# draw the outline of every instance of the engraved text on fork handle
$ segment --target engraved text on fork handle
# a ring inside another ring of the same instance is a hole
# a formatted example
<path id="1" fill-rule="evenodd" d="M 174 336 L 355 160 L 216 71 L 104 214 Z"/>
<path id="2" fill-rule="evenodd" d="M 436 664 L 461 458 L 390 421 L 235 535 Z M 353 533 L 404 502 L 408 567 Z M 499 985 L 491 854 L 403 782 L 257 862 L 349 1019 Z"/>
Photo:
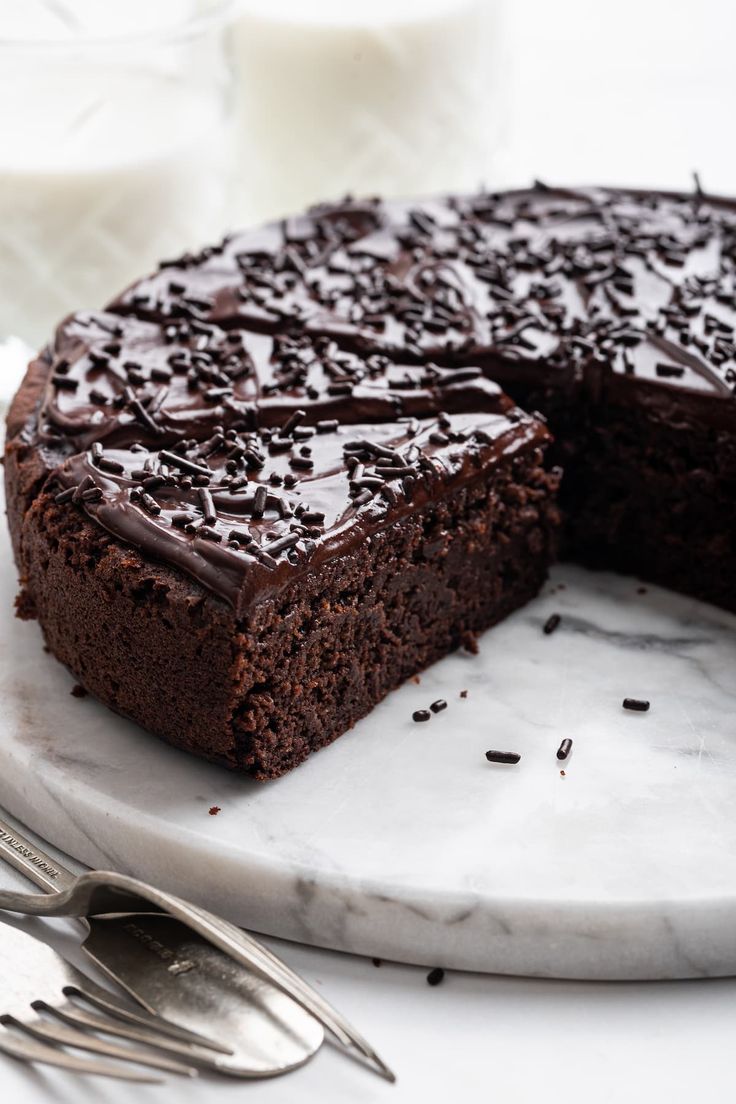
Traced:
<path id="1" fill-rule="evenodd" d="M 19 831 L 0 819 L 0 857 L 20 871 L 45 891 L 62 891 L 70 887 L 75 880 L 75 875 L 45 853 L 35 844 L 22 835 Z"/>

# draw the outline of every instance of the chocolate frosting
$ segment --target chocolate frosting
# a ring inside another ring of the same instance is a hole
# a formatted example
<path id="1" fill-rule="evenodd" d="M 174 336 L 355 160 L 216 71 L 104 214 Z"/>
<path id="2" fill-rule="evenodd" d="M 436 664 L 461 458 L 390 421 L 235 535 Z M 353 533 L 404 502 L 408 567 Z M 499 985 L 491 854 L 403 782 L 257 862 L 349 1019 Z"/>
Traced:
<path id="1" fill-rule="evenodd" d="M 254 326 L 274 332 L 305 331 L 332 336 L 343 346 L 411 360 L 485 364 L 500 381 L 539 371 L 548 379 L 583 372 L 592 362 L 595 371 L 716 396 L 733 396 L 736 381 L 733 337 L 736 324 L 736 202 L 706 197 L 597 189 L 558 190 L 540 186 L 532 190 L 404 203 L 344 204 L 226 239 L 222 246 L 170 266 L 134 285 L 114 303 L 113 309 L 161 319 L 191 315 L 229 327 Z"/>
<path id="2" fill-rule="evenodd" d="M 76 314 L 61 324 L 49 353 L 49 378 L 36 433 L 64 500 L 72 502 L 121 539 L 190 573 L 242 612 L 257 599 L 447 490 L 478 478 L 503 457 L 541 446 L 549 439 L 541 423 L 521 413 L 501 390 L 565 389 L 571 401 L 641 403 L 671 423 L 694 417 L 717 429 L 734 425 L 736 382 L 736 203 L 708 197 L 590 189 L 558 190 L 538 186 L 530 190 L 402 203 L 344 202 L 227 238 L 222 244 L 168 263 L 124 292 L 105 312 Z"/>
<path id="3" fill-rule="evenodd" d="M 301 446 L 296 439 L 286 451 L 268 431 L 237 433 L 187 449 L 186 455 L 137 445 L 76 453 L 59 469 L 60 499 L 79 503 L 108 531 L 152 557 L 183 569 L 244 614 L 251 603 L 273 594 L 298 574 L 346 552 L 375 531 L 427 504 L 433 497 L 474 482 L 502 457 L 510 458 L 546 443 L 547 433 L 537 421 L 512 408 L 503 413 L 454 415 L 433 419 L 335 426 L 317 432 Z M 231 454 L 243 450 L 248 479 L 231 471 Z"/>

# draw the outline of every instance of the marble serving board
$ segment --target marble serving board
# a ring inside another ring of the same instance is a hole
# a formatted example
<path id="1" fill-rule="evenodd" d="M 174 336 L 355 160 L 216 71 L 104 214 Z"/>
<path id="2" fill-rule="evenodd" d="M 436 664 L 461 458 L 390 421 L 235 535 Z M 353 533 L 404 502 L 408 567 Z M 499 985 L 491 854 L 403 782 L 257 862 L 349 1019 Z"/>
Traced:
<path id="1" fill-rule="evenodd" d="M 629 579 L 563 566 L 555 569 L 541 597 L 480 639 L 479 655 L 455 653 L 392 695 L 349 733 L 278 783 L 255 784 L 177 752 L 88 698 L 72 697 L 73 677 L 44 650 L 38 626 L 13 619 L 16 577 L 4 528 L 0 538 L 0 803 L 23 823 L 87 864 L 129 872 L 214 908 L 251 929 L 321 946 L 403 961 L 492 972 L 580 978 L 664 978 L 736 974 L 736 617 Z M 411 713 L 443 697 L 449 705 L 427 723 L 415 723 Z M 484 753 L 490 748 L 521 753 L 516 766 L 489 764 Z M 651 700 L 648 714 L 622 710 L 625 695 Z M 562 737 L 573 739 L 572 757 L 562 764 L 555 754 Z M 554 611 L 562 616 L 556 632 L 546 636 L 541 628 Z"/>

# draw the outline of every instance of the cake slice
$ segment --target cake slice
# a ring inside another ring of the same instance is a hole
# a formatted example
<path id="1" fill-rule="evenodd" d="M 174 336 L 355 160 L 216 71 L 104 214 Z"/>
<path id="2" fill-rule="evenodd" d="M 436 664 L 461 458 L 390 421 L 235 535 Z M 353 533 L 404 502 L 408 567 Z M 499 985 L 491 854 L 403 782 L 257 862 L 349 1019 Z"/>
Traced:
<path id="1" fill-rule="evenodd" d="M 277 777 L 344 732 L 401 682 L 520 606 L 539 591 L 554 551 L 557 476 L 543 467 L 549 432 L 478 373 L 376 363 L 305 339 L 295 343 L 243 333 L 237 357 L 216 326 L 202 334 L 168 333 L 169 378 L 162 370 L 159 323 L 96 316 L 67 321 L 46 361 L 46 381 L 37 416 L 35 462 L 43 455 L 44 474 L 25 506 L 10 512 L 24 569 L 24 612 L 37 615 L 50 649 L 93 695 L 175 745 L 261 779 Z M 19 439 L 8 456 L 17 473 L 29 462 Z M 352 395 L 330 389 L 335 376 L 352 381 Z M 436 410 L 442 398 L 452 410 Z"/>

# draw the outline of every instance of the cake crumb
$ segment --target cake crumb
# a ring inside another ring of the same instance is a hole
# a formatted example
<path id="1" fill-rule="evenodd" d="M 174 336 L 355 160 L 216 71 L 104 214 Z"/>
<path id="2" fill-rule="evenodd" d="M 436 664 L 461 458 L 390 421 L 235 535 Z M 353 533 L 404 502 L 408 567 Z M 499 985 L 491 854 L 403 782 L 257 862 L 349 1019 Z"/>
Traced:
<path id="1" fill-rule="evenodd" d="M 468 695 L 468 691 L 469 690 L 465 689 L 460 691 L 460 695 L 459 695 L 461 699 L 467 699 Z"/>
<path id="2" fill-rule="evenodd" d="M 561 778 L 565 778 L 566 776 L 566 772 L 564 769 L 559 772 Z"/>
<path id="3" fill-rule="evenodd" d="M 419 685 L 421 684 L 421 678 L 419 675 L 416 675 L 412 676 L 411 680 L 414 684 Z"/>
<path id="4" fill-rule="evenodd" d="M 84 698 L 88 695 L 88 691 L 80 684 L 76 684 L 71 688 L 70 694 L 76 698 Z"/>
<path id="5" fill-rule="evenodd" d="M 15 616 L 19 619 L 24 621 L 37 619 L 37 612 L 34 600 L 26 590 L 22 590 L 15 599 Z"/>
<path id="6" fill-rule="evenodd" d="M 220 806 L 214 805 L 209 808 L 209 815 L 214 816 L 218 814 L 221 810 Z"/>
<path id="7" fill-rule="evenodd" d="M 466 631 L 462 636 L 461 642 L 464 650 L 470 654 L 475 655 L 479 654 L 479 648 L 477 635 L 471 631 Z"/>

